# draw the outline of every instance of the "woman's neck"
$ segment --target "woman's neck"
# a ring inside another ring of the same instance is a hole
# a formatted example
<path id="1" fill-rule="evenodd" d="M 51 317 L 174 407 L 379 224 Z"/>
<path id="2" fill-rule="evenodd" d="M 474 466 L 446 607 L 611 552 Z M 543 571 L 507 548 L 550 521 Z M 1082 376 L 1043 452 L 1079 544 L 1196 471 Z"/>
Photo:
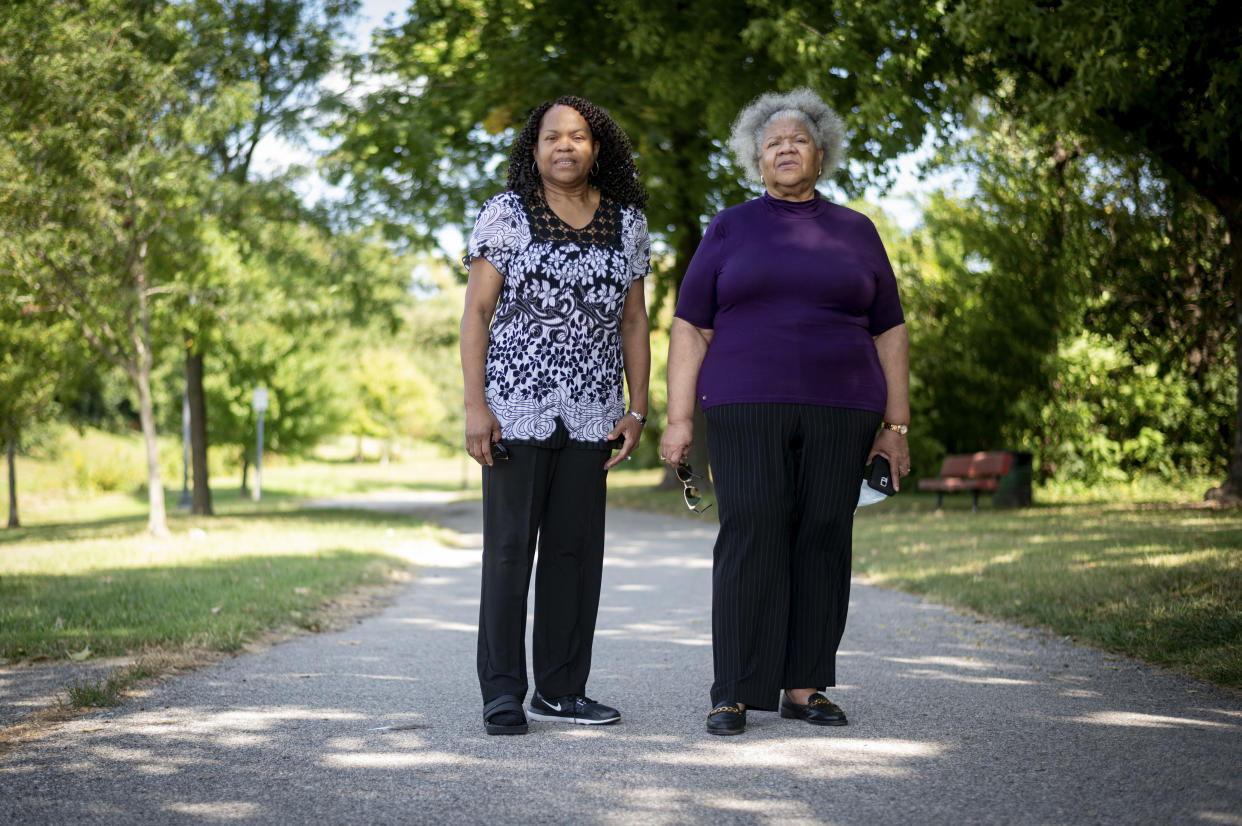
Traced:
<path id="1" fill-rule="evenodd" d="M 600 191 L 587 185 L 568 187 L 558 186 L 545 180 L 543 190 L 544 199 L 549 209 L 568 225 L 577 229 L 583 229 L 592 222 L 600 201 Z"/>
<path id="2" fill-rule="evenodd" d="M 816 190 L 814 184 L 807 186 L 802 185 L 787 188 L 776 186 L 770 184 L 766 186 L 766 191 L 771 197 L 782 200 L 795 202 L 811 200 L 816 197 Z"/>
<path id="3" fill-rule="evenodd" d="M 544 178 L 542 183 L 545 200 L 550 204 L 557 203 L 562 203 L 580 205 L 591 205 L 597 198 L 597 192 L 586 182 L 567 186 Z"/>

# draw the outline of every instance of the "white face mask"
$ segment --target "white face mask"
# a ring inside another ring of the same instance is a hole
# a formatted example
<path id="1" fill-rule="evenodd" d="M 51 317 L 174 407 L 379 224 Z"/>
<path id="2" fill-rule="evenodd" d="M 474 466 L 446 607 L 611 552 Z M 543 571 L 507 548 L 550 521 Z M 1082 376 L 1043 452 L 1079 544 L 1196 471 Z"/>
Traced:
<path id="1" fill-rule="evenodd" d="M 868 481 L 864 479 L 861 483 L 859 497 L 857 507 L 861 507 L 874 504 L 883 501 L 889 497 L 886 494 L 873 488 L 869 485 Z"/>

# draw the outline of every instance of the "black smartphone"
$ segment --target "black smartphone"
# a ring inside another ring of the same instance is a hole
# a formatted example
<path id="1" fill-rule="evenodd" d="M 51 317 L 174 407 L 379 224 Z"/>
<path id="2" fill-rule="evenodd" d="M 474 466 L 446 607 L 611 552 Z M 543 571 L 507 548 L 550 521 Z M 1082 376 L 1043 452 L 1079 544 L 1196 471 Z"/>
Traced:
<path id="1" fill-rule="evenodd" d="M 891 496 L 896 492 L 893 486 L 890 464 L 884 456 L 876 455 L 867 469 L 865 477 L 869 486 L 875 490 L 887 496 Z"/>
<path id="2" fill-rule="evenodd" d="M 494 460 L 507 461 L 511 458 L 510 454 L 506 446 L 501 442 L 494 442 L 491 446 L 491 455 Z"/>

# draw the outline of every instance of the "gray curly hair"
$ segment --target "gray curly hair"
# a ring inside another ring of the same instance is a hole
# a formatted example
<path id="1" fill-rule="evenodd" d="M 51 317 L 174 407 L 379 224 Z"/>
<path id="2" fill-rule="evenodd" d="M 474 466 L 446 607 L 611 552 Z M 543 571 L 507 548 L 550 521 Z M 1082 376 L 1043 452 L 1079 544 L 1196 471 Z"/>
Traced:
<path id="1" fill-rule="evenodd" d="M 763 185 L 759 168 L 760 144 L 763 133 L 775 120 L 793 116 L 806 124 L 817 147 L 824 150 L 824 158 L 819 180 L 826 180 L 834 174 L 842 159 L 844 139 L 844 124 L 839 115 L 823 101 L 819 95 L 808 87 L 800 87 L 786 93 L 770 92 L 758 97 L 742 109 L 733 123 L 728 145 L 750 181 Z"/>

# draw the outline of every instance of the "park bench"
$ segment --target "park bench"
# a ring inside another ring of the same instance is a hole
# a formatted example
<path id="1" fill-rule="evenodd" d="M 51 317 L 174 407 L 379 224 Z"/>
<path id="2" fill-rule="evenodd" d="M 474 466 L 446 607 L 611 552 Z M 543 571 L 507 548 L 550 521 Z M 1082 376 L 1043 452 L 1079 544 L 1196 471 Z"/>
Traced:
<path id="1" fill-rule="evenodd" d="M 972 511 L 978 512 L 978 500 L 980 491 L 996 492 L 1002 479 L 1010 470 L 1013 460 L 1013 454 L 1009 452 L 980 452 L 972 454 L 954 454 L 946 456 L 942 464 L 938 477 L 918 480 L 918 490 L 933 490 L 937 492 L 937 511 L 941 508 L 944 493 L 970 491 L 972 495 Z"/>

